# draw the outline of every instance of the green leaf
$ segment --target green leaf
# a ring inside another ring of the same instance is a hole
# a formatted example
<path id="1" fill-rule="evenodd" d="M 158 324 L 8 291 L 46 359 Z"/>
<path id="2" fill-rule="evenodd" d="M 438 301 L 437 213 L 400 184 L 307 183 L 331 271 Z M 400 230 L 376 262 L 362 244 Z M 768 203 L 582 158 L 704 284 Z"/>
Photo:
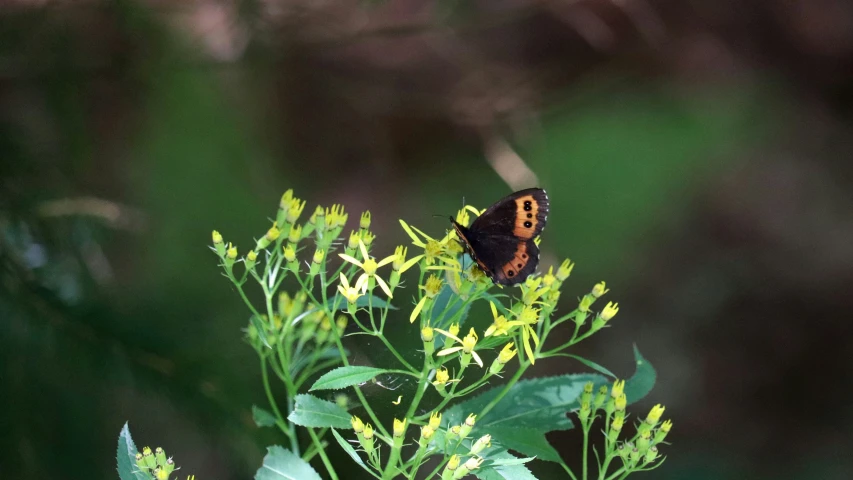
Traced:
<path id="1" fill-rule="evenodd" d="M 250 318 L 250 321 L 257 331 L 258 337 L 261 340 L 262 344 L 268 348 L 271 348 L 266 335 L 266 327 L 264 323 L 261 318 L 256 315 L 252 315 Z"/>
<path id="2" fill-rule="evenodd" d="M 388 370 L 364 366 L 347 366 L 334 369 L 321 376 L 313 385 L 309 391 L 332 389 L 337 390 L 366 382 L 381 374 L 391 372 Z"/>
<path id="3" fill-rule="evenodd" d="M 497 453 L 491 454 L 487 459 L 487 463 L 471 473 L 481 480 L 537 480 L 527 467 L 522 464 L 532 460 L 531 458 L 520 459 L 503 450 Z"/>
<path id="4" fill-rule="evenodd" d="M 129 429 L 129 424 L 126 422 L 121 431 L 118 439 L 117 456 L 117 469 L 121 480 L 146 480 L 150 479 L 150 475 L 140 470 L 136 463 L 136 455 L 138 451 L 132 439 Z"/>
<path id="5" fill-rule="evenodd" d="M 630 379 L 626 380 L 624 392 L 626 394 L 629 404 L 640 400 L 650 393 L 656 381 L 656 371 L 652 365 L 642 356 L 636 345 L 634 345 L 634 354 L 636 362 L 636 372 Z"/>
<path id="6" fill-rule="evenodd" d="M 348 412 L 334 403 L 306 394 L 301 394 L 296 396 L 294 409 L 288 417 L 288 420 L 298 425 L 306 427 L 317 428 L 331 427 L 342 429 L 351 429 L 350 416 Z"/>
<path id="7" fill-rule="evenodd" d="M 390 309 L 397 310 L 397 308 L 385 300 L 373 295 L 366 295 L 358 298 L 356 302 L 356 306 L 362 308 L 366 308 L 370 307 L 371 298 L 372 296 L 372 304 L 373 308 L 385 308 L 386 306 Z M 336 293 L 333 297 L 329 299 L 327 304 L 330 309 L 336 304 L 338 305 L 337 310 L 345 310 L 347 307 L 347 301 L 340 293 Z"/>
<path id="8" fill-rule="evenodd" d="M 365 470 L 369 470 L 369 469 L 352 446 L 349 442 L 347 442 L 333 427 L 331 430 L 335 438 L 339 444 L 348 455 L 360 466 Z"/>
<path id="9" fill-rule="evenodd" d="M 559 454 L 551 445 L 541 431 L 532 428 L 500 427 L 492 426 L 488 428 L 488 432 L 506 448 L 512 450 L 547 461 L 559 462 L 560 458 Z"/>
<path id="10" fill-rule="evenodd" d="M 338 358 L 339 360 L 341 356 L 336 346 L 332 346 L 325 350 L 314 358 L 314 352 L 306 352 L 294 359 L 291 364 L 291 371 L 296 372 L 300 372 L 311 362 L 318 363 L 323 361 Z M 344 355 L 349 357 L 349 352 L 344 349 Z"/>
<path id="11" fill-rule="evenodd" d="M 270 412 L 262 408 L 252 405 L 252 411 L 253 419 L 258 427 L 267 427 L 275 425 L 277 421 L 276 417 Z"/>
<path id="12" fill-rule="evenodd" d="M 429 324 L 436 328 L 447 329 L 450 325 L 452 320 L 458 315 L 455 321 L 462 325 L 467 317 L 470 309 L 470 303 L 464 301 L 445 283 L 438 295 L 435 297 L 431 313 L 432 317 Z"/>
<path id="13" fill-rule="evenodd" d="M 567 430 L 573 428 L 573 422 L 566 414 L 578 408 L 578 399 L 586 383 L 591 381 L 597 386 L 607 383 L 605 376 L 595 374 L 573 374 L 519 381 L 490 412 L 477 420 L 474 437 L 487 433 L 491 434 L 495 441 L 526 456 L 534 456 L 547 461 L 559 461 L 559 455 L 550 445 L 545 437 L 545 433 L 556 430 Z M 452 407 L 446 411 L 442 419 L 447 421 L 449 425 L 461 423 L 468 414 L 479 412 L 501 392 L 504 387 L 495 387 L 487 392 Z"/>
<path id="14" fill-rule="evenodd" d="M 573 374 L 524 380 L 517 382 L 496 406 L 482 418 L 477 418 L 476 426 L 478 430 L 493 427 L 531 428 L 543 433 L 558 430 L 569 430 L 574 426 L 566 413 L 577 408 L 577 400 L 582 392 L 584 384 L 590 381 L 598 385 L 606 383 L 606 378 L 597 374 Z M 443 416 L 448 425 L 460 424 L 468 414 L 479 412 L 503 390 L 503 386 L 498 386 L 450 408 Z"/>
<path id="15" fill-rule="evenodd" d="M 272 446 L 268 448 L 268 453 L 264 458 L 262 467 L 258 470 L 255 476 L 255 480 L 321 480 L 320 475 L 305 461 L 290 451 L 278 446 Z"/>

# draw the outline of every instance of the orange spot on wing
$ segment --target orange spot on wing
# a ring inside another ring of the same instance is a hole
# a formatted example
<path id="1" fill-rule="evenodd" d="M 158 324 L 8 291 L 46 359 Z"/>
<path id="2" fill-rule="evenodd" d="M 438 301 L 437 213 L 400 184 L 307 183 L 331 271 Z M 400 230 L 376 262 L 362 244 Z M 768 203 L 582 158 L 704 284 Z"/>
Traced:
<path id="1" fill-rule="evenodd" d="M 530 256 L 527 252 L 527 246 L 525 242 L 519 242 L 518 244 L 512 260 L 501 267 L 503 275 L 508 278 L 513 278 L 519 275 L 530 260 Z"/>
<path id="2" fill-rule="evenodd" d="M 539 204 L 531 194 L 515 199 L 516 207 L 516 216 L 513 234 L 517 237 L 524 239 L 529 239 L 533 237 L 539 222 L 537 216 L 539 209 Z"/>

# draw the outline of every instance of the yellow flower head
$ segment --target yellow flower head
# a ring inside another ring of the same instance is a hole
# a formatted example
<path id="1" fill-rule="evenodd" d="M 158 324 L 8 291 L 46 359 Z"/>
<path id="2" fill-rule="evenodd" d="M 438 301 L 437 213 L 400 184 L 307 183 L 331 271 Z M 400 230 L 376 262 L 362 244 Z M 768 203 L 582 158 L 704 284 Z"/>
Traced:
<path id="1" fill-rule="evenodd" d="M 606 285 L 604 281 L 602 281 L 595 285 L 592 290 L 592 295 L 596 298 L 598 298 L 605 294 L 610 290 L 606 289 Z"/>
<path id="2" fill-rule="evenodd" d="M 657 424 L 665 410 L 665 407 L 657 403 L 651 410 L 647 416 L 646 423 L 653 425 Z"/>
<path id="3" fill-rule="evenodd" d="M 366 231 L 361 231 L 361 239 L 364 245 L 368 247 L 370 247 L 375 239 L 375 234 L 369 231 L 365 230 Z"/>
<path id="4" fill-rule="evenodd" d="M 374 429 L 371 424 L 370 425 L 369 423 L 364 426 L 363 435 L 366 440 L 369 440 L 373 438 L 374 434 Z"/>
<path id="5" fill-rule="evenodd" d="M 271 242 L 274 241 L 280 236 L 281 232 L 274 224 L 266 233 L 265 236 L 266 239 Z"/>
<path id="6" fill-rule="evenodd" d="M 350 233 L 347 244 L 346 249 L 350 251 L 356 251 L 359 247 L 359 241 L 361 240 L 361 236 L 359 232 L 354 230 Z"/>
<path id="7" fill-rule="evenodd" d="M 346 222 L 348 218 L 348 214 L 346 213 L 343 205 L 335 204 L 331 207 L 325 209 L 325 222 L 327 229 L 331 230 L 343 226 Z"/>
<path id="8" fill-rule="evenodd" d="M 457 469 L 460 463 L 460 459 L 459 455 L 454 454 L 449 460 L 446 466 L 446 469 L 452 471 Z"/>
<path id="9" fill-rule="evenodd" d="M 457 336 L 460 330 L 460 327 L 458 323 L 453 323 L 448 329 L 452 336 Z"/>
<path id="10" fill-rule="evenodd" d="M 452 347 L 443 349 L 436 354 L 439 356 L 446 356 L 461 351 L 466 355 L 471 355 L 477 364 L 482 368 L 483 366 L 483 362 L 480 356 L 474 349 L 478 340 L 478 336 L 473 328 L 470 329 L 469 334 L 464 337 L 464 339 L 460 339 L 450 331 L 441 330 L 436 328 L 435 330 L 443 334 L 459 344 L 459 346 Z M 458 331 L 458 324 L 457 326 L 457 333 Z"/>
<path id="11" fill-rule="evenodd" d="M 463 226 L 467 227 L 469 224 L 470 216 L 467 210 L 464 208 L 459 210 L 456 216 L 456 222 Z"/>
<path id="12" fill-rule="evenodd" d="M 284 250 L 284 256 L 288 263 L 294 262 L 296 259 L 296 253 L 294 249 L 291 245 L 287 245 Z"/>
<path id="13" fill-rule="evenodd" d="M 538 323 L 539 319 L 540 309 L 534 308 L 526 304 L 518 315 L 518 321 L 523 324 L 530 325 Z"/>
<path id="14" fill-rule="evenodd" d="M 297 198 L 293 198 L 288 207 L 286 221 L 293 225 L 302 213 L 306 205 L 306 201 L 301 201 Z"/>
<path id="15" fill-rule="evenodd" d="M 431 274 L 426 281 L 424 288 L 425 294 L 428 298 L 434 298 L 441 290 L 443 283 L 442 279 L 440 277 Z"/>
<path id="16" fill-rule="evenodd" d="M 238 255 L 238 251 L 236 246 L 234 246 L 230 243 L 229 243 L 227 251 L 227 257 L 232 260 L 236 259 Z"/>
<path id="17" fill-rule="evenodd" d="M 288 236 L 288 242 L 295 245 L 301 240 L 302 236 L 302 225 L 293 225 L 290 230 Z"/>
<path id="18" fill-rule="evenodd" d="M 603 310 L 600 315 L 600 316 L 605 322 L 610 320 L 617 314 L 619 310 L 618 303 L 608 302 L 608 303 Z"/>
<path id="19" fill-rule="evenodd" d="M 671 420 L 665 420 L 661 425 L 660 430 L 664 432 L 665 433 L 669 433 L 672 427 L 672 423 Z"/>
<path id="20" fill-rule="evenodd" d="M 424 342 L 432 342 L 434 339 L 434 329 L 429 326 L 427 326 L 421 329 L 421 337 Z"/>
<path id="21" fill-rule="evenodd" d="M 436 430 L 429 425 L 424 425 L 426 426 L 421 427 L 421 437 L 425 440 L 430 440 L 433 436 Z"/>
<path id="22" fill-rule="evenodd" d="M 618 380 L 618 379 L 614 381 L 613 386 L 611 390 L 611 397 L 615 399 L 621 396 L 624 392 L 625 380 Z"/>
<path id="23" fill-rule="evenodd" d="M 290 205 L 293 198 L 293 189 L 289 189 L 284 192 L 281 198 L 279 208 L 283 210 L 289 208 Z"/>
<path id="24" fill-rule="evenodd" d="M 350 286 L 349 282 L 344 274 L 340 273 L 340 285 L 338 286 L 338 290 L 344 298 L 346 298 L 349 303 L 354 304 L 357 302 L 358 298 L 365 294 L 367 289 L 367 277 L 363 275 L 359 277 L 354 286 Z"/>
<path id="25" fill-rule="evenodd" d="M 322 262 L 325 257 L 325 252 L 323 249 L 317 248 L 319 249 L 316 249 L 312 259 L 313 263 L 318 264 Z"/>
<path id="26" fill-rule="evenodd" d="M 393 436 L 397 437 L 401 437 L 405 434 L 406 426 L 406 419 L 400 420 L 395 418 L 393 424 Z"/>
<path id="27" fill-rule="evenodd" d="M 442 417 L 441 413 L 437 412 L 433 412 L 430 416 L 429 422 L 429 426 L 436 430 L 438 429 L 441 423 L 441 417 Z"/>
<path id="28" fill-rule="evenodd" d="M 451 236 L 447 235 L 441 241 L 434 239 L 415 227 L 408 225 L 405 221 L 400 220 L 401 225 L 412 240 L 412 243 L 416 246 L 424 249 L 424 253 L 413 258 L 419 259 L 424 258 L 427 265 L 433 265 L 437 259 L 446 264 L 458 267 L 458 263 L 454 258 L 447 256 L 443 256 L 446 252 Z"/>
<path id="29" fill-rule="evenodd" d="M 356 434 L 364 432 L 363 431 L 365 426 L 363 422 L 360 418 L 356 416 L 352 416 L 351 421 L 352 426 Z"/>
<path id="30" fill-rule="evenodd" d="M 434 385 L 443 385 L 447 383 L 450 379 L 448 370 L 444 367 L 441 367 L 436 371 Z"/>
<path id="31" fill-rule="evenodd" d="M 223 238 L 219 232 L 215 230 L 212 233 L 212 239 L 214 244 L 220 244 L 224 242 Z"/>
<path id="32" fill-rule="evenodd" d="M 370 226 L 371 222 L 371 215 L 369 211 L 364 211 L 366 212 L 363 212 L 360 218 L 360 228 L 363 230 L 368 230 Z"/>
<path id="33" fill-rule="evenodd" d="M 250 262 L 255 262 L 257 259 L 257 252 L 253 250 L 247 254 L 247 260 Z"/>
<path id="34" fill-rule="evenodd" d="M 514 346 L 514 342 L 510 342 L 505 345 L 501 351 L 498 356 L 498 361 L 503 364 L 508 363 L 517 354 L 517 350 L 513 348 Z"/>
<path id="35" fill-rule="evenodd" d="M 361 268 L 364 272 L 361 277 L 368 279 L 373 277 L 389 298 L 392 298 L 392 293 L 386 282 L 376 274 L 377 269 L 394 261 L 395 255 L 387 257 L 378 262 L 369 256 L 367 249 L 363 241 L 359 241 L 359 247 L 363 257 L 363 262 L 347 254 L 338 254 L 342 259 L 355 265 Z"/>
<path id="36" fill-rule="evenodd" d="M 560 281 L 566 280 L 570 275 L 575 265 L 568 259 L 562 262 L 562 263 L 558 269 L 556 276 Z"/>

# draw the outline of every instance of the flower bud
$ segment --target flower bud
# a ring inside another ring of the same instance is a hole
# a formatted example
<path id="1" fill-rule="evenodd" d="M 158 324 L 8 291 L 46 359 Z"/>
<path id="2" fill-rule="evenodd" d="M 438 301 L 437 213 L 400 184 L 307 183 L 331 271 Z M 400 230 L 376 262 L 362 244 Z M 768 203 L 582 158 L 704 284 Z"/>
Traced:
<path id="1" fill-rule="evenodd" d="M 393 437 L 400 437 L 404 435 L 406 430 L 406 423 L 407 423 L 406 419 L 400 420 L 395 418 L 393 424 Z"/>
<path id="2" fill-rule="evenodd" d="M 361 230 L 369 230 L 371 222 L 371 215 L 369 211 L 365 211 L 361 216 L 359 225 Z"/>
<path id="3" fill-rule="evenodd" d="M 617 411 L 624 411 L 627 405 L 627 398 L 625 394 L 623 393 L 620 397 L 615 400 L 615 406 Z"/>
<path id="4" fill-rule="evenodd" d="M 611 319 L 617 314 L 619 310 L 618 303 L 608 302 L 608 303 L 600 314 L 599 316 L 605 323 Z"/>
<path id="5" fill-rule="evenodd" d="M 615 399 L 619 397 L 623 394 L 625 385 L 625 381 L 616 379 L 614 382 L 611 391 L 611 397 Z"/>
<path id="6" fill-rule="evenodd" d="M 287 223 L 294 224 L 297 220 L 303 211 L 306 205 L 306 201 L 301 201 L 298 199 L 294 198 L 290 203 L 288 207 L 286 219 Z"/>
<path id="7" fill-rule="evenodd" d="M 570 275 L 575 265 L 567 258 L 561 265 L 558 269 L 556 276 L 561 282 L 566 280 Z"/>
<path id="8" fill-rule="evenodd" d="M 470 454 L 475 455 L 479 454 L 482 450 L 491 445 L 491 435 L 487 434 L 478 439 L 474 444 L 471 449 Z"/>
<path id="9" fill-rule="evenodd" d="M 438 412 L 433 412 L 430 416 L 429 423 L 428 421 L 429 426 L 435 430 L 437 430 L 440 426 L 441 422 L 442 414 Z"/>
<path id="10" fill-rule="evenodd" d="M 164 449 L 161 447 L 157 447 L 155 450 L 155 458 L 157 465 L 161 467 L 165 467 L 167 459 Z"/>
<path id="11" fill-rule="evenodd" d="M 578 412 L 578 416 L 582 424 L 586 423 L 590 416 L 591 410 L 589 401 L 582 401 L 580 408 Z"/>
<path id="12" fill-rule="evenodd" d="M 421 446 L 426 446 L 434 435 L 435 431 L 430 425 L 426 425 L 421 428 Z"/>
<path id="13" fill-rule="evenodd" d="M 459 434 L 462 439 L 466 438 L 470 433 L 476 423 L 476 415 L 472 413 L 467 417 L 465 421 L 461 426 Z"/>
<path id="14" fill-rule="evenodd" d="M 255 265 L 257 260 L 257 252 L 253 250 L 247 254 L 245 261 L 247 270 L 248 269 L 252 269 Z"/>
<path id="15" fill-rule="evenodd" d="M 648 425 L 655 426 L 659 421 L 661 417 L 665 410 L 665 407 L 657 403 L 651 410 L 647 416 L 645 421 Z"/>
<path id="16" fill-rule="evenodd" d="M 648 449 L 644 458 L 644 462 L 647 463 L 651 463 L 655 461 L 658 456 L 658 450 L 656 446 L 653 446 Z"/>
<path id="17" fill-rule="evenodd" d="M 606 285 L 604 281 L 602 281 L 595 285 L 592 290 L 591 293 L 595 298 L 599 298 L 600 297 L 609 291 L 610 290 L 606 289 Z"/>
<path id="18" fill-rule="evenodd" d="M 152 450 L 147 446 L 143 448 L 143 461 L 146 467 L 152 469 L 156 467 L 156 461 L 153 454 Z"/>
<path id="19" fill-rule="evenodd" d="M 451 480 L 455 471 L 459 466 L 460 462 L 460 456 L 454 454 L 448 461 L 442 474 L 442 480 Z"/>
<path id="20" fill-rule="evenodd" d="M 225 255 L 226 251 L 223 238 L 218 231 L 214 230 L 212 233 L 212 238 L 215 250 L 217 254 L 221 257 Z"/>
<path id="21" fill-rule="evenodd" d="M 607 399 L 608 389 L 606 385 L 602 385 L 599 389 L 593 401 L 593 405 L 596 410 L 601 408 L 606 400 Z"/>

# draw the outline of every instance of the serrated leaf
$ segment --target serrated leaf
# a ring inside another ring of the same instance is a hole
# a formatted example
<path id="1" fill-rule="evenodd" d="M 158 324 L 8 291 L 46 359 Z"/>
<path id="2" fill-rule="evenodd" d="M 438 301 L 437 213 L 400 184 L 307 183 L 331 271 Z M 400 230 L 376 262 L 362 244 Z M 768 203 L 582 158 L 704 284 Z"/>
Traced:
<path id="1" fill-rule="evenodd" d="M 503 446 L 510 450 L 524 453 L 526 455 L 548 461 L 558 462 L 560 459 L 559 453 L 553 448 L 541 431 L 531 428 L 503 427 L 491 426 L 484 430 L 488 433 Z"/>
<path id="2" fill-rule="evenodd" d="M 636 364 L 636 373 L 629 379 L 627 379 L 624 391 L 630 404 L 640 400 L 650 393 L 656 381 L 656 371 L 652 365 L 642 356 L 636 345 L 634 345 L 634 353 Z"/>
<path id="3" fill-rule="evenodd" d="M 577 407 L 577 400 L 582 392 L 585 383 L 591 381 L 598 386 L 607 382 L 604 376 L 596 374 L 572 374 L 518 381 L 498 404 L 482 418 L 477 418 L 477 429 L 486 429 L 493 426 L 499 427 L 531 428 L 543 433 L 555 430 L 569 430 L 574 426 L 566 414 Z M 479 412 L 501 392 L 504 387 L 498 386 L 450 408 L 443 416 L 448 425 L 460 424 L 468 414 Z"/>
<path id="4" fill-rule="evenodd" d="M 379 375 L 391 372 L 388 370 L 364 366 L 347 366 L 334 369 L 321 376 L 313 385 L 309 391 L 332 389 L 336 390 L 363 383 L 369 381 Z"/>
<path id="5" fill-rule="evenodd" d="M 374 295 L 365 295 L 358 298 L 355 305 L 360 308 L 366 308 L 370 307 L 372 296 L 372 304 L 373 308 L 383 308 L 387 307 L 392 310 L 397 310 L 397 308 L 385 300 Z M 347 300 L 339 293 L 337 293 L 329 299 L 327 305 L 330 308 L 337 304 L 338 306 L 337 310 L 345 310 L 347 307 Z"/>
<path id="6" fill-rule="evenodd" d="M 348 412 L 336 404 L 307 394 L 301 394 L 296 396 L 294 409 L 288 417 L 289 421 L 301 426 L 315 428 L 321 428 L 330 427 L 342 429 L 351 429 L 350 416 Z"/>
<path id="7" fill-rule="evenodd" d="M 277 421 L 276 417 L 270 412 L 262 408 L 252 405 L 252 415 L 254 421 L 258 427 L 267 427 L 275 425 Z"/>
<path id="8" fill-rule="evenodd" d="M 117 455 L 117 469 L 121 480 L 147 480 L 151 477 L 140 470 L 136 463 L 136 455 L 138 451 L 132 439 L 129 429 L 129 424 L 125 423 L 118 438 Z"/>
<path id="9" fill-rule="evenodd" d="M 279 446 L 272 446 L 268 448 L 268 453 L 264 458 L 262 467 L 258 470 L 255 476 L 255 480 L 322 480 L 319 474 L 308 463 L 292 452 Z"/>
<path id="10" fill-rule="evenodd" d="M 487 461 L 494 463 L 487 463 L 480 468 L 473 471 L 472 474 L 481 480 L 538 480 L 523 463 L 525 463 L 531 459 L 520 459 L 512 455 L 504 450 L 504 451 L 490 455 Z"/>
<path id="11" fill-rule="evenodd" d="M 348 455 L 360 466 L 366 470 L 370 470 L 369 469 L 349 442 L 347 442 L 333 427 L 331 430 L 335 438 L 339 444 Z"/>

